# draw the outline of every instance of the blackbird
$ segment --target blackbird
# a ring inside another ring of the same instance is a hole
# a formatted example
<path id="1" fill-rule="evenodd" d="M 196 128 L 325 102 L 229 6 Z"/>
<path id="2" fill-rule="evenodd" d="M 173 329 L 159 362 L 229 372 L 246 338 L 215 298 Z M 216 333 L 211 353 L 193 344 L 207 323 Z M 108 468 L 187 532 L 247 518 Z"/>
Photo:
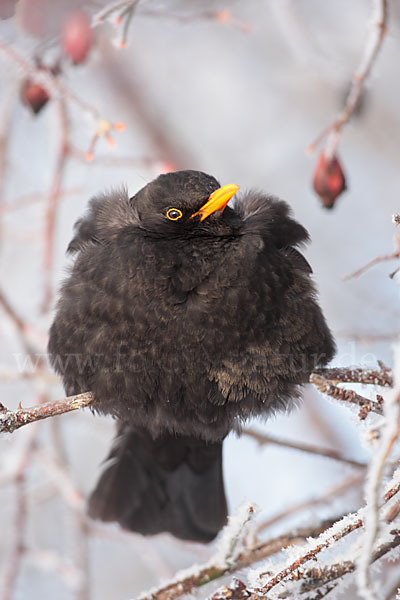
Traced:
<path id="1" fill-rule="evenodd" d="M 225 521 L 227 512 L 222 473 L 222 443 L 227 434 L 251 416 L 266 416 L 294 405 L 315 366 L 327 364 L 336 351 L 334 341 L 317 301 L 309 264 L 296 247 L 309 240 L 307 230 L 292 218 L 286 202 L 257 191 L 247 192 L 227 206 L 239 188 L 235 185 L 221 186 L 215 178 L 199 171 L 187 170 L 161 175 L 130 198 L 124 189 L 92 199 L 87 213 L 77 224 L 68 252 L 77 255 L 69 276 L 63 284 L 48 347 L 53 366 L 62 377 L 67 395 L 92 390 L 94 411 L 111 415 L 118 420 L 118 431 L 105 468 L 89 501 L 89 514 L 104 521 L 116 521 L 128 529 L 147 535 L 167 531 L 179 538 L 207 542 L 214 538 Z"/>

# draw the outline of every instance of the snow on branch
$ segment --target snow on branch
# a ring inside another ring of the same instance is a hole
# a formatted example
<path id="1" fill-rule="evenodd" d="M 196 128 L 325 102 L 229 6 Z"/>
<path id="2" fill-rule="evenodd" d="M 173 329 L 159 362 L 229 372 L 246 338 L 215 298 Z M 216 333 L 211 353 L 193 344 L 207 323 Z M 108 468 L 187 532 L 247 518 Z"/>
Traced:
<path id="1" fill-rule="evenodd" d="M 343 368 L 339 367 L 318 369 L 313 373 L 323 376 L 326 379 L 335 384 L 340 383 L 360 383 L 366 385 L 370 384 L 385 387 L 392 387 L 393 385 L 392 370 L 378 361 L 379 369 L 357 368 Z"/>
<path id="2" fill-rule="evenodd" d="M 334 384 L 326 377 L 320 374 L 312 373 L 310 377 L 310 382 L 314 384 L 319 391 L 323 394 L 340 401 L 356 405 L 360 407 L 359 419 L 365 419 L 367 415 L 371 412 L 381 415 L 383 414 L 382 404 L 382 400 L 380 397 L 378 401 L 373 401 L 361 395 L 350 389 L 341 388 Z"/>
<path id="3" fill-rule="evenodd" d="M 137 600 L 174 600 L 195 590 L 196 589 L 232 573 L 237 572 L 281 551 L 290 546 L 301 544 L 310 536 L 320 534 L 327 525 L 326 522 L 297 530 L 264 542 L 257 542 L 251 546 L 242 548 L 235 557 L 227 557 L 225 552 L 226 542 L 232 540 L 229 523 L 227 529 L 223 531 L 220 543 L 216 553 L 206 564 L 189 568 L 176 574 L 173 579 L 164 585 L 140 595 Z M 237 513 L 233 518 L 234 522 L 239 516 L 239 513 L 246 507 L 244 503 Z M 238 539 L 244 540 L 241 534 Z M 239 549 L 236 543 L 235 548 Z M 248 524 L 243 521 L 243 525 Z M 236 523 L 240 523 L 240 519 Z"/>
<path id="4" fill-rule="evenodd" d="M 357 512 L 347 515 L 322 532 L 318 537 L 308 540 L 306 544 L 298 548 L 289 548 L 287 560 L 282 564 L 278 565 L 268 562 L 252 572 L 249 579 L 249 584 L 252 590 L 259 595 L 269 593 L 277 586 L 284 582 L 297 582 L 304 579 L 307 572 L 302 566 L 311 561 L 315 561 L 318 555 L 328 548 L 335 546 L 338 542 L 364 526 L 366 509 L 362 508 Z M 383 507 L 400 492 L 400 482 L 399 473 L 396 472 L 389 485 L 383 500 Z M 400 545 L 398 530 L 394 529 L 393 538 L 384 546 L 386 551 L 382 552 L 382 546 L 374 550 L 375 560 Z M 329 571 L 333 580 L 338 577 L 338 568 L 335 563 L 325 571 L 325 578 Z M 347 572 L 345 567 L 341 568 L 340 577 Z M 269 594 L 268 598 L 273 597 Z"/>
<path id="5" fill-rule="evenodd" d="M 325 597 L 336 589 L 343 589 L 350 574 L 355 573 L 362 596 L 367 600 L 375 600 L 382 597 L 375 593 L 372 584 L 372 565 L 381 559 L 395 560 L 399 557 L 400 537 L 400 501 L 398 497 L 400 490 L 400 468 L 393 472 L 385 492 L 381 492 L 386 471 L 392 471 L 396 460 L 388 462 L 400 435 L 400 407 L 399 382 L 400 348 L 394 371 L 395 387 L 387 392 L 385 400 L 378 403 L 337 385 L 345 383 L 359 383 L 387 388 L 394 384 L 391 370 L 379 363 L 379 369 L 337 368 L 319 370 L 311 375 L 311 380 L 321 392 L 334 398 L 358 405 L 365 414 L 360 414 L 362 420 L 371 412 L 383 417 L 378 434 L 378 446 L 369 465 L 366 492 L 366 505 L 355 512 L 342 517 L 299 546 L 290 546 L 280 549 L 287 554 L 286 560 L 271 554 L 266 562 L 239 580 L 235 579 L 209 597 L 213 600 L 230 600 L 246 598 L 253 600 L 264 598 L 272 599 L 280 597 L 284 588 L 285 597 L 306 600 Z M 260 443 L 273 443 L 277 441 L 257 432 L 249 431 Z M 311 506 L 311 502 L 299 505 L 298 510 Z M 298 447 L 308 452 L 310 449 Z"/>
<path id="6" fill-rule="evenodd" d="M 363 550 L 359 558 L 357 578 L 360 594 L 367 600 L 377 600 L 377 595 L 372 582 L 369 566 L 373 555 L 375 542 L 379 532 L 380 523 L 379 518 L 379 509 L 381 494 L 382 481 L 389 457 L 394 445 L 400 434 L 400 345 L 397 345 L 395 353 L 395 365 L 394 369 L 395 379 L 395 387 L 392 393 L 387 394 L 384 410 L 385 420 L 381 431 L 378 450 L 374 453 L 369 467 L 366 488 L 366 503 L 365 530 L 363 544 Z"/>

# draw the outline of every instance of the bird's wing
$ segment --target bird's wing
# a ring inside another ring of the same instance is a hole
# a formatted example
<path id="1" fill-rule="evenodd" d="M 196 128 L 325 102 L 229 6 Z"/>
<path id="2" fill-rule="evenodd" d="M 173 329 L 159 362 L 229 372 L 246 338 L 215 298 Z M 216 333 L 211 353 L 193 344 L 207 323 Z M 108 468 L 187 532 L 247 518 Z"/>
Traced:
<path id="1" fill-rule="evenodd" d="M 290 247 L 294 247 L 307 242 L 309 239 L 309 234 L 305 228 L 292 218 L 291 213 L 291 209 L 287 203 L 277 198 L 255 191 L 250 191 L 234 204 L 233 209 L 238 212 L 243 221 L 243 234 L 250 233 L 259 234 L 267 244 L 279 249 Z"/>
<path id="2" fill-rule="evenodd" d="M 303 271 L 307 273 L 312 274 L 313 272 L 312 267 L 306 259 L 301 252 L 299 252 L 295 247 L 289 246 L 291 247 L 286 248 L 284 252 L 290 258 L 293 265 Z"/>
<path id="3" fill-rule="evenodd" d="M 249 334 L 242 340 L 240 353 L 229 355 L 218 364 L 213 364 L 210 374 L 226 402 L 225 407 L 235 403 L 251 414 L 270 411 L 290 405 L 299 393 L 297 386 L 307 382 L 310 373 L 317 364 L 324 365 L 333 357 L 335 346 L 331 334 L 316 300 L 316 293 L 310 276 L 312 269 L 297 247 L 309 239 L 307 230 L 292 218 L 289 207 L 285 202 L 256 192 L 250 192 L 233 205 L 242 220 L 243 243 L 246 247 L 246 272 L 248 293 L 240 314 L 240 324 Z M 257 248 L 257 255 L 250 261 L 251 250 Z"/>

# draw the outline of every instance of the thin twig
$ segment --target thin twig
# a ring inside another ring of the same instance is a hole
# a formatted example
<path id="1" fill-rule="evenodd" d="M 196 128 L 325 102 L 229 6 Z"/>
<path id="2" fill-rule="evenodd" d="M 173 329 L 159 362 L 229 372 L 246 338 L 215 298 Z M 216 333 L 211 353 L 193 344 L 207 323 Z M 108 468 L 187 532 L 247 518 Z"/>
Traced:
<path id="1" fill-rule="evenodd" d="M 360 342 L 364 344 L 379 342 L 391 342 L 398 339 L 400 336 L 400 331 L 396 331 L 396 329 L 389 332 L 370 332 L 372 331 L 364 332 L 341 331 L 336 332 L 336 339 L 342 338 L 345 339 L 349 339 L 354 342 Z"/>
<path id="2" fill-rule="evenodd" d="M 36 81 L 42 85 L 51 96 L 64 99 L 70 101 L 79 107 L 83 111 L 91 115 L 96 120 L 100 120 L 101 116 L 98 110 L 95 106 L 89 104 L 82 100 L 64 86 L 57 77 L 54 76 L 50 71 L 38 68 L 36 64 L 28 60 L 5 42 L 0 39 L 0 51 L 17 64 L 24 72 L 33 77 Z"/>
<path id="3" fill-rule="evenodd" d="M 162 10 L 146 7 L 140 9 L 140 16 L 155 18 L 159 19 L 163 18 L 185 24 L 196 23 L 200 21 L 213 21 L 222 25 L 227 25 L 247 34 L 251 32 L 253 28 L 251 23 L 235 17 L 231 13 L 228 9 L 218 10 L 205 10 L 194 12 L 190 14 L 182 14 L 168 10 Z M 132 15 L 132 8 L 135 10 L 139 0 L 124 0 L 126 1 L 117 2 L 107 6 L 97 13 L 93 19 L 93 26 L 99 25 L 117 13 L 116 25 L 120 25 L 123 22 L 126 15 Z"/>
<path id="4" fill-rule="evenodd" d="M 337 498 L 344 493 L 353 487 L 362 483 L 365 476 L 364 474 L 353 476 L 338 485 L 336 485 L 322 495 L 306 501 L 298 503 L 288 508 L 260 524 L 257 528 L 257 534 L 258 534 L 285 518 L 291 515 L 310 508 L 314 507 L 319 504 L 325 503 Z"/>
<path id="5" fill-rule="evenodd" d="M 357 69 L 353 75 L 353 79 L 351 87 L 346 100 L 344 108 L 335 121 L 328 125 L 317 138 L 308 148 L 308 152 L 313 152 L 323 139 L 329 135 L 326 145 L 325 153 L 328 159 L 334 156 L 339 142 L 341 133 L 343 128 L 348 122 L 352 116 L 359 102 L 366 81 L 371 72 L 380 50 L 387 30 L 388 14 L 388 0 L 374 0 L 373 18 L 374 28 L 368 38 L 363 57 Z"/>
<path id="6" fill-rule="evenodd" d="M 56 552 L 52 550 L 48 550 L 27 548 L 25 552 L 25 560 L 40 569 L 48 573 L 49 570 L 57 573 L 68 587 L 75 589 L 79 587 L 81 572 L 69 563 L 68 559 L 64 559 Z"/>
<path id="7" fill-rule="evenodd" d="M 32 360 L 37 356 L 35 349 L 28 337 L 29 326 L 18 313 L 6 296 L 2 289 L 0 289 L 0 305 L 17 330 L 20 341 L 25 351 Z M 43 363 L 39 357 L 38 367 L 42 367 Z"/>
<path id="8" fill-rule="evenodd" d="M 3 309 L 11 321 L 13 322 L 19 333 L 22 336 L 26 335 L 27 327 L 26 323 L 20 316 L 6 297 L 2 289 L 0 289 L 0 305 Z"/>
<path id="9" fill-rule="evenodd" d="M 4 204 L 2 208 L 0 208 L 0 215 L 5 214 L 14 213 L 15 211 L 22 210 L 26 208 L 30 208 L 34 203 L 41 202 L 45 196 L 45 192 L 36 192 L 27 194 L 14 199 L 9 202 Z M 62 190 L 60 194 L 61 197 L 68 196 L 76 195 L 84 193 L 84 189 L 76 187 Z"/>
<path id="10" fill-rule="evenodd" d="M 235 17 L 231 13 L 228 9 L 216 10 L 206 10 L 190 14 L 182 14 L 174 13 L 171 11 L 160 11 L 156 9 L 148 8 L 143 8 L 141 15 L 160 18 L 165 18 L 169 20 L 175 20 L 183 24 L 189 24 L 199 22 L 200 20 L 211 21 L 224 25 L 232 27 L 245 34 L 249 34 L 253 28 L 252 23 Z"/>
<path id="11" fill-rule="evenodd" d="M 353 278 L 358 277 L 373 266 L 382 262 L 383 262 L 400 258 L 400 252 L 398 251 L 392 252 L 394 253 L 379 256 L 370 261 L 355 271 L 343 277 L 343 280 L 347 281 Z"/>
<path id="12" fill-rule="evenodd" d="M 93 20 L 93 25 L 101 23 L 109 17 L 118 11 L 124 11 L 130 8 L 130 7 L 136 0 L 123 0 L 123 1 L 112 3 L 102 8 L 99 12 L 94 15 Z"/>
<path id="13" fill-rule="evenodd" d="M 149 168 L 154 168 L 158 167 L 158 170 L 161 170 L 162 162 L 160 158 L 158 158 L 147 156 L 132 157 L 128 156 L 112 156 L 96 154 L 95 160 L 91 162 L 87 162 L 86 152 L 85 152 L 74 146 L 69 147 L 70 156 L 78 161 L 85 163 L 89 168 L 92 164 L 94 167 L 103 166 L 107 168 L 113 168 L 117 167 L 122 168 L 128 168 L 141 166 Z"/>
<path id="14" fill-rule="evenodd" d="M 130 5 L 123 10 L 119 16 L 120 19 L 123 20 L 123 29 L 122 36 L 120 42 L 120 46 L 125 47 L 127 43 L 128 34 L 131 22 L 139 1 L 140 0 L 133 0 Z"/>
<path id="15" fill-rule="evenodd" d="M 320 447 L 315 445 L 298 442 L 294 442 L 277 438 L 273 436 L 258 432 L 253 429 L 244 429 L 242 433 L 256 440 L 261 445 L 266 445 L 270 444 L 301 451 L 304 452 L 329 458 L 334 460 L 343 462 L 359 468 L 366 468 L 368 464 L 348 458 L 342 455 L 336 451 Z"/>

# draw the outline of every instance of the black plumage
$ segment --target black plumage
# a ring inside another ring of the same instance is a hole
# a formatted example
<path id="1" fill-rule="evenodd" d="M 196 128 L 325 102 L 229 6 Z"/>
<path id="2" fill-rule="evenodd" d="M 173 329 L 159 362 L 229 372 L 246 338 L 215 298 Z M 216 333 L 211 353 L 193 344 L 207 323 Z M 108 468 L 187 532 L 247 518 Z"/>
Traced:
<path id="1" fill-rule="evenodd" d="M 197 171 L 182 171 L 159 176 L 130 199 L 124 189 L 92 199 L 87 215 L 77 223 L 75 235 L 67 250 L 77 256 L 69 276 L 62 286 L 56 316 L 50 332 L 49 351 L 53 366 L 62 377 L 67 395 L 92 390 L 95 410 L 116 417 L 120 425 L 107 467 L 89 501 L 89 512 L 93 517 L 120 522 L 125 527 L 148 535 L 167 530 L 180 538 L 204 541 L 213 539 L 227 517 L 221 466 L 223 439 L 231 430 L 252 415 L 267 416 L 278 409 L 291 408 L 314 367 L 328 363 L 335 351 L 334 342 L 315 297 L 310 266 L 296 247 L 308 240 L 307 231 L 291 217 L 287 203 L 254 190 L 244 194 L 229 206 L 224 207 L 237 188 L 232 186 L 221 187 L 215 178 Z"/>

